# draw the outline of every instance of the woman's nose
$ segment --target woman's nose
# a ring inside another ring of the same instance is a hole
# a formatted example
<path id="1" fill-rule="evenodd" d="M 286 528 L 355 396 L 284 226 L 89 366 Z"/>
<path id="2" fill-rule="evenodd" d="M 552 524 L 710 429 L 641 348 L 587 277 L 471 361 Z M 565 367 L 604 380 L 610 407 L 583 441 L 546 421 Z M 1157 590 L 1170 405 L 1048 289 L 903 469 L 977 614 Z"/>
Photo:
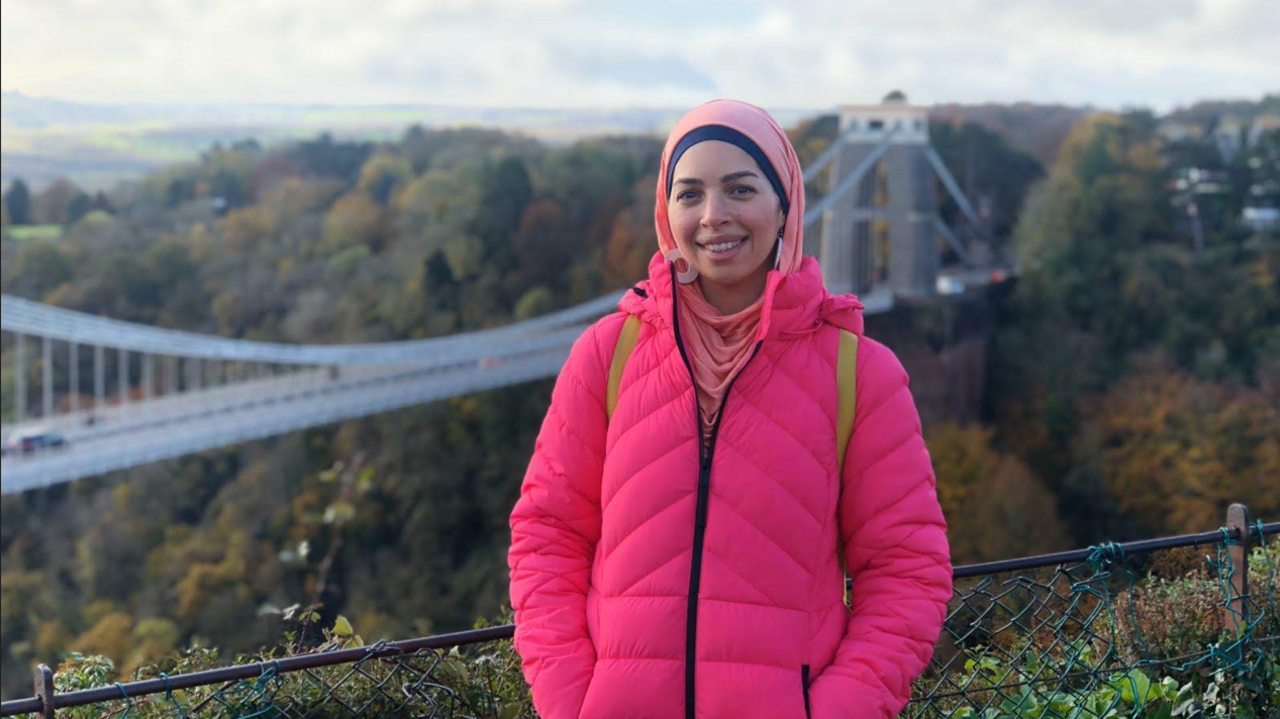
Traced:
<path id="1" fill-rule="evenodd" d="M 701 224 L 706 227 L 711 228 L 722 226 L 732 219 L 726 201 L 713 193 L 709 193 L 704 204 L 701 220 Z"/>

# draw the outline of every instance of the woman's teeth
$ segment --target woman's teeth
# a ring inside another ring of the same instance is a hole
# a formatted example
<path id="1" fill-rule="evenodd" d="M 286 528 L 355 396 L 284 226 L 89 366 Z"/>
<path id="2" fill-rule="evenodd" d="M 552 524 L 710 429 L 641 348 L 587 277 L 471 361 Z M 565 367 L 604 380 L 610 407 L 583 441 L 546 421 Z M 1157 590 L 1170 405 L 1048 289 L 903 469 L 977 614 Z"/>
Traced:
<path id="1" fill-rule="evenodd" d="M 723 252 L 733 248 L 745 240 L 747 238 L 743 238 L 736 241 L 714 244 L 705 245 L 706 248 L 714 252 Z"/>

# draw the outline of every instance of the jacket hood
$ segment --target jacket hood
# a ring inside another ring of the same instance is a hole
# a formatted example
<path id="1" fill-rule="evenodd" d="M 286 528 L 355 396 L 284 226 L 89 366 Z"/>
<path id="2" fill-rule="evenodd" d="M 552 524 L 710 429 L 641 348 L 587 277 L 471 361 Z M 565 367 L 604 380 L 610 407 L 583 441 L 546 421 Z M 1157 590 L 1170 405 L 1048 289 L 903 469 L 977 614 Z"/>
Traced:
<path id="1" fill-rule="evenodd" d="M 817 258 L 805 255 L 798 270 L 786 275 L 772 269 L 768 274 L 757 339 L 792 338 L 816 332 L 824 322 L 860 335 L 864 334 L 863 305 L 853 294 L 832 295 L 826 290 Z M 649 278 L 634 286 L 641 292 L 627 291 L 619 303 L 619 310 L 662 328 L 674 327 L 672 297 L 673 284 L 671 263 L 666 261 L 661 252 L 655 252 L 648 266 Z"/>

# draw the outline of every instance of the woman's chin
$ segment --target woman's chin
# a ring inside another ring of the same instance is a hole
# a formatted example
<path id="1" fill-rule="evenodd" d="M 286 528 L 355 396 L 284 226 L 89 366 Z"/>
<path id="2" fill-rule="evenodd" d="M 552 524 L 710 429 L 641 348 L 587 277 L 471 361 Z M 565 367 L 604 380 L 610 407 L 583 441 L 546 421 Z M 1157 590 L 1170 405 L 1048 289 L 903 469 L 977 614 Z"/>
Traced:
<path id="1" fill-rule="evenodd" d="M 722 291 L 738 291 L 755 284 L 753 280 L 757 274 L 766 275 L 768 269 L 772 269 L 772 265 L 759 267 L 755 272 L 742 267 L 719 265 L 712 265 L 699 269 L 699 278 L 704 284 L 704 291 L 706 282 L 715 285 L 714 289 L 718 289 Z"/>

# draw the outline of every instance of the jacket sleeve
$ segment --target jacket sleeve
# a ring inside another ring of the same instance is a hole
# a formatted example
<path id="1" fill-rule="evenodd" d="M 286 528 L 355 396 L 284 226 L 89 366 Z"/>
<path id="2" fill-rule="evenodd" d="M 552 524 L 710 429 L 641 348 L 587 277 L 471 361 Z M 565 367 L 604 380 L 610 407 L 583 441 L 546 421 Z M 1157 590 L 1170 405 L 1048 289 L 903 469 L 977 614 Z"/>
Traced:
<path id="1" fill-rule="evenodd" d="M 862 336 L 859 341 L 855 427 L 845 454 L 839 515 L 844 558 L 853 583 L 851 614 L 834 660 L 810 686 L 813 719 L 889 719 L 898 715 L 911 696 L 911 683 L 927 666 L 944 622 L 952 590 L 952 568 L 944 518 L 936 494 L 936 481 L 905 371 L 891 350 Z"/>
<path id="2" fill-rule="evenodd" d="M 613 353 L 604 354 L 601 335 L 618 335 L 622 321 L 611 316 L 592 326 L 576 341 L 554 387 L 550 406 L 541 427 L 517 502 L 510 518 L 512 541 L 508 558 L 511 600 L 516 622 L 514 642 L 539 715 L 545 719 L 577 719 L 594 670 L 596 655 L 587 631 L 586 600 L 595 548 L 601 533 L 600 485 L 605 449 L 607 361 Z"/>

